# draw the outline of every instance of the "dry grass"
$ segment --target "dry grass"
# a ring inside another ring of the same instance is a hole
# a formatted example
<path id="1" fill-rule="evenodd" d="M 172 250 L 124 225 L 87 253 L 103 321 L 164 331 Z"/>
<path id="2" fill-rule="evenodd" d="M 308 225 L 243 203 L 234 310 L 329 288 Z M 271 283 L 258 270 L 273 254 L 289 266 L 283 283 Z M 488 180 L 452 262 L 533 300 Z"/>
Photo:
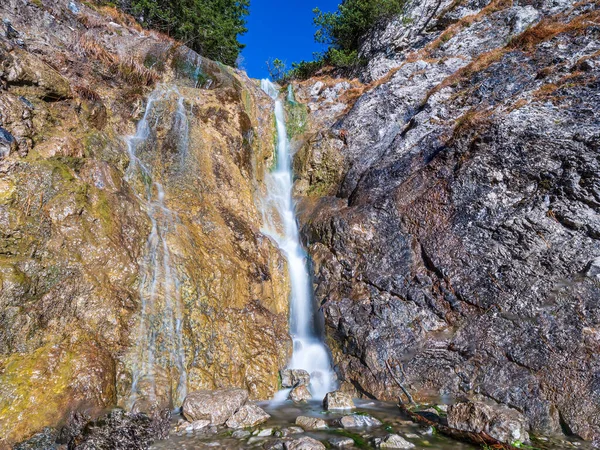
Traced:
<path id="1" fill-rule="evenodd" d="M 494 13 L 513 6 L 513 0 L 493 0 L 493 1 L 476 14 L 469 15 L 462 18 L 454 24 L 447 28 L 440 36 L 425 47 L 420 53 L 431 54 L 431 52 L 437 49 L 444 43 L 452 39 L 458 32 L 467 27 L 469 27 L 475 23 L 480 21 L 485 17 Z M 411 59 L 414 58 L 421 59 L 418 54 L 411 55 Z"/>
<path id="2" fill-rule="evenodd" d="M 86 100 L 92 102 L 101 102 L 101 96 L 97 92 L 90 88 L 86 86 L 78 85 L 74 85 L 73 90 L 81 99 Z"/>
<path id="3" fill-rule="evenodd" d="M 126 27 L 132 28 L 138 32 L 142 32 L 143 30 L 142 26 L 136 21 L 136 19 L 113 6 L 102 6 L 97 10 L 101 13 L 106 15 L 110 17 L 114 22 Z"/>
<path id="4" fill-rule="evenodd" d="M 142 64 L 130 57 L 130 58 L 121 59 L 112 65 L 111 69 L 117 73 L 121 79 L 135 85 L 146 86 L 152 85 L 158 81 L 159 77 L 155 71 L 147 68 Z"/>
<path id="5" fill-rule="evenodd" d="M 508 46 L 513 49 L 519 49 L 523 51 L 532 51 L 541 43 L 550 40 L 559 35 L 569 33 L 577 35 L 581 33 L 591 26 L 598 26 L 598 21 L 600 21 L 600 10 L 594 10 L 576 17 L 569 22 L 565 22 L 566 17 L 562 15 L 546 18 L 541 21 L 536 25 L 526 30 L 510 42 Z"/>
<path id="6" fill-rule="evenodd" d="M 82 36 L 79 40 L 79 47 L 84 51 L 86 55 L 97 60 L 106 65 L 112 64 L 117 60 L 117 56 L 113 54 L 106 50 L 106 48 L 94 39 L 86 36 Z"/>
<path id="7" fill-rule="evenodd" d="M 494 109 L 495 108 L 485 109 L 480 109 L 472 108 L 460 117 L 456 119 L 451 138 L 447 144 L 449 145 L 451 141 L 456 141 L 461 135 L 470 130 L 475 130 L 490 122 Z"/>
<path id="8" fill-rule="evenodd" d="M 84 51 L 86 55 L 97 60 L 110 69 L 110 72 L 116 75 L 123 80 L 134 85 L 144 86 L 148 86 L 152 85 L 158 81 L 159 75 L 153 70 L 146 67 L 132 57 L 123 58 L 116 54 L 110 52 L 101 44 L 93 38 L 82 36 L 79 41 L 79 47 Z"/>
<path id="9" fill-rule="evenodd" d="M 76 18 L 77 21 L 87 29 L 102 28 L 106 28 L 106 21 L 91 15 L 80 14 Z"/>

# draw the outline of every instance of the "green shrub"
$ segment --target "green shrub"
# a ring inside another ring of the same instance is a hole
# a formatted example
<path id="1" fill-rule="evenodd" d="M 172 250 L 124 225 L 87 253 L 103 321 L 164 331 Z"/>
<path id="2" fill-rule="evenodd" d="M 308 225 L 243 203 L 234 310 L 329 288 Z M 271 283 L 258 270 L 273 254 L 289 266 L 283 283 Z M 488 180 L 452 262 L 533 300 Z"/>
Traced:
<path id="1" fill-rule="evenodd" d="M 358 50 L 361 38 L 374 26 L 380 21 L 394 17 L 402 12 L 406 0 L 346 0 L 338 6 L 338 12 L 323 12 L 317 7 L 314 11 L 315 15 L 314 23 L 317 28 L 315 35 L 315 40 L 320 43 L 328 44 L 332 48 L 339 50 L 350 51 Z"/>
<path id="2" fill-rule="evenodd" d="M 245 21 L 248 11 L 250 0 L 121 0 L 120 6 L 127 12 L 135 16 L 145 27 L 163 32 L 179 40 L 205 57 L 230 65 L 235 65 L 240 52 L 245 46 L 238 41 L 238 36 L 246 32 Z"/>
<path id="3" fill-rule="evenodd" d="M 358 56 L 358 50 L 340 50 L 333 48 L 331 48 L 328 53 L 328 62 L 332 65 L 336 67 L 345 68 L 355 67 L 361 64 L 361 62 Z"/>
<path id="4" fill-rule="evenodd" d="M 318 8 L 314 9 L 314 23 L 317 28 L 315 35 L 315 41 L 330 46 L 326 52 L 314 55 L 314 61 L 303 61 L 292 64 L 292 68 L 278 81 L 288 81 L 292 79 L 306 79 L 312 77 L 321 69 L 327 65 L 342 69 L 353 69 L 365 64 L 358 56 L 360 39 L 380 21 L 389 19 L 401 14 L 406 0 L 344 0 L 338 7 L 337 12 L 323 12 Z"/>

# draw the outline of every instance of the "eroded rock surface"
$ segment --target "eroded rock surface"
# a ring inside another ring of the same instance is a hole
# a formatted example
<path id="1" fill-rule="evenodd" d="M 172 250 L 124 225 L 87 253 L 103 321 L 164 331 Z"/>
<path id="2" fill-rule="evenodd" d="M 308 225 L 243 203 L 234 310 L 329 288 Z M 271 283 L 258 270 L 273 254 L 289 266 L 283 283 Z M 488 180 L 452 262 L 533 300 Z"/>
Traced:
<path id="1" fill-rule="evenodd" d="M 253 427 L 266 421 L 271 417 L 263 409 L 255 405 L 244 405 L 233 415 L 226 422 L 227 427 L 232 428 L 244 428 Z"/>
<path id="2" fill-rule="evenodd" d="M 248 418 L 247 413 L 253 413 L 254 411 L 245 410 L 236 418 L 233 417 L 248 400 L 248 391 L 241 389 L 227 389 L 225 390 L 207 391 L 195 392 L 188 394 L 183 404 L 182 410 L 185 417 L 188 421 L 192 422 L 196 420 L 210 420 L 211 425 L 223 425 L 231 418 L 233 424 L 244 418 Z"/>
<path id="3" fill-rule="evenodd" d="M 433 391 L 458 396 L 478 394 L 523 412 L 536 432 L 560 432 L 562 426 L 589 441 L 600 436 L 599 332 L 600 326 L 600 294 L 593 267 L 600 253 L 598 206 L 600 123 L 598 119 L 600 60 L 599 10 L 597 2 L 414 1 L 408 4 L 404 15 L 365 36 L 362 54 L 370 62 L 360 76 L 366 84 L 350 90 L 337 101 L 346 101 L 346 107 L 334 110 L 313 98 L 342 81 L 323 78 L 294 84 L 298 100 L 311 105 L 308 130 L 296 143 L 297 194 L 301 194 L 303 233 L 314 263 L 317 298 L 325 316 L 328 339 L 344 389 L 364 396 L 390 400 L 406 398 L 400 383 L 419 400 Z"/>
<path id="4" fill-rule="evenodd" d="M 327 410 L 352 409 L 356 407 L 350 394 L 339 391 L 334 391 L 336 392 L 331 392 L 326 395 L 323 401 L 323 406 Z"/>
<path id="5" fill-rule="evenodd" d="M 480 402 L 460 402 L 450 406 L 447 417 L 449 427 L 476 433 L 484 432 L 500 442 L 509 443 L 518 442 L 525 443 L 529 442 L 529 433 L 528 435 L 529 424 L 526 418 L 516 410 L 507 408 L 492 407 Z"/>
<path id="6" fill-rule="evenodd" d="M 180 406 L 186 392 L 235 386 L 246 388 L 252 398 L 270 398 L 278 388 L 278 371 L 287 364 L 291 343 L 288 335 L 287 294 L 289 289 L 285 260 L 269 239 L 261 233 L 262 219 L 254 200 L 262 194 L 262 177 L 272 161 L 273 141 L 272 101 L 243 73 L 211 62 L 168 38 L 145 30 L 115 8 L 87 2 L 3 0 L 1 14 L 14 32 L 3 29 L 0 38 L 0 324 L 0 439 L 12 444 L 66 419 L 70 411 L 86 406 L 95 412 L 119 405 L 142 413 Z M 136 141 L 136 162 L 126 141 L 146 115 L 148 131 Z"/>
<path id="7" fill-rule="evenodd" d="M 300 416 L 296 418 L 295 424 L 301 427 L 305 430 L 313 430 L 324 429 L 328 428 L 327 422 L 325 420 L 317 418 L 304 416 Z"/>

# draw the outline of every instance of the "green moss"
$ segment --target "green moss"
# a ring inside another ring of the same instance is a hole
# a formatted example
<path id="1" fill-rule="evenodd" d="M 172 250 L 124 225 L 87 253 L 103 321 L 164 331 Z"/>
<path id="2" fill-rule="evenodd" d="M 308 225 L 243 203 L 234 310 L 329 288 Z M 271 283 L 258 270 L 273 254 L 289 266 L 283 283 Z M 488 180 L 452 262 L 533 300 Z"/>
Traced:
<path id="1" fill-rule="evenodd" d="M 65 350 L 59 350 L 52 344 L 48 344 L 31 354 L 23 355 L 13 354 L 5 361 L 0 379 L 4 395 L 0 397 L 0 428 L 6 430 L 10 429 L 15 436 L 22 436 L 39 429 L 50 424 L 57 424 L 61 418 L 61 412 L 65 411 L 69 398 L 69 392 L 72 382 L 72 376 L 76 372 L 73 353 Z M 26 416 L 28 420 L 22 420 L 22 415 Z"/>
<path id="2" fill-rule="evenodd" d="M 100 221 L 106 234 L 111 235 L 115 232 L 115 228 L 113 220 L 112 209 L 110 205 L 109 201 L 104 191 L 98 190 L 96 192 L 97 201 L 92 205 L 92 212 L 93 216 L 98 218 Z"/>
<path id="3" fill-rule="evenodd" d="M 340 170 L 339 164 L 327 151 L 323 156 L 321 163 L 316 167 L 311 176 L 311 182 L 307 194 L 310 196 L 320 196 L 329 195 L 339 182 L 340 177 L 339 168 Z"/>
<path id="4" fill-rule="evenodd" d="M 306 132 L 308 121 L 308 111 L 305 105 L 295 102 L 286 102 L 287 122 L 288 139 L 292 139 L 297 136 L 301 135 Z"/>
<path id="5" fill-rule="evenodd" d="M 345 430 L 340 429 L 332 430 L 333 433 L 346 437 L 353 439 L 355 446 L 360 449 L 367 449 L 371 448 L 371 447 L 365 438 L 358 434 Z"/>
<path id="6" fill-rule="evenodd" d="M 251 117 L 253 116 L 253 102 L 252 97 L 248 90 L 244 89 L 241 94 L 245 112 Z"/>

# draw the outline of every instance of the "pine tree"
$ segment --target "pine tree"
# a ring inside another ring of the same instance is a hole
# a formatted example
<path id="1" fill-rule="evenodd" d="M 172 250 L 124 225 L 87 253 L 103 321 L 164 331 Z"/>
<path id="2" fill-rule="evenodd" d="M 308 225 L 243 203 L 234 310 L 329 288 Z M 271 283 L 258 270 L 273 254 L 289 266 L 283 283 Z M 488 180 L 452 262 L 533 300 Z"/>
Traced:
<path id="1" fill-rule="evenodd" d="M 146 28 L 156 29 L 184 42 L 188 46 L 197 51 L 203 56 L 230 65 L 235 65 L 239 54 L 244 47 L 238 40 L 238 36 L 246 32 L 245 21 L 248 11 L 250 0 L 122 0 L 122 8 L 139 19 Z"/>

